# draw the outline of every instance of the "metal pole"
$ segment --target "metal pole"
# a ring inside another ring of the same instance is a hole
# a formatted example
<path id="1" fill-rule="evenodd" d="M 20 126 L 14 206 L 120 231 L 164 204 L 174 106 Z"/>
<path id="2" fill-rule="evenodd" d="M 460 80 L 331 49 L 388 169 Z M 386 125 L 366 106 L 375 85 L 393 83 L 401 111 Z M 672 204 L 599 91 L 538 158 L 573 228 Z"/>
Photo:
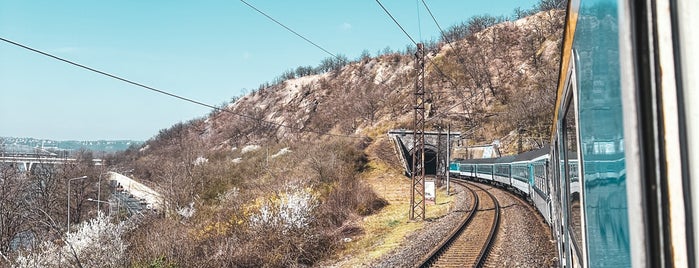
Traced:
<path id="1" fill-rule="evenodd" d="M 425 108 L 424 72 L 425 68 L 425 51 L 422 43 L 417 43 L 416 62 L 416 71 L 417 71 L 414 96 L 414 120 L 412 165 L 411 178 L 412 184 L 410 204 L 411 203 L 409 218 L 414 221 L 417 218 L 425 220 L 425 172 L 424 163 L 425 157 L 424 148 Z"/>
<path id="2" fill-rule="evenodd" d="M 100 173 L 99 177 L 98 178 L 98 191 L 97 200 L 101 200 L 101 178 L 103 174 L 104 173 Z M 99 202 L 97 202 L 98 210 L 98 214 L 102 213 L 101 212 L 101 203 Z"/>
<path id="3" fill-rule="evenodd" d="M 67 198 L 67 233 L 70 233 L 70 183 L 72 179 L 69 179 L 68 181 Z"/>
<path id="4" fill-rule="evenodd" d="M 435 169 L 436 175 L 436 179 L 440 184 L 443 182 L 442 171 L 441 159 L 440 157 L 442 148 L 441 147 L 441 137 L 442 133 L 441 120 L 438 124 L 437 128 L 438 132 L 437 137 L 437 144 L 436 165 L 436 171 Z"/>
<path id="5" fill-rule="evenodd" d="M 446 160 L 448 168 L 447 167 L 446 177 L 447 183 L 446 187 L 447 195 L 450 195 L 450 149 L 451 139 L 450 134 L 451 124 L 449 121 L 448 125 L 447 138 L 447 145 Z"/>

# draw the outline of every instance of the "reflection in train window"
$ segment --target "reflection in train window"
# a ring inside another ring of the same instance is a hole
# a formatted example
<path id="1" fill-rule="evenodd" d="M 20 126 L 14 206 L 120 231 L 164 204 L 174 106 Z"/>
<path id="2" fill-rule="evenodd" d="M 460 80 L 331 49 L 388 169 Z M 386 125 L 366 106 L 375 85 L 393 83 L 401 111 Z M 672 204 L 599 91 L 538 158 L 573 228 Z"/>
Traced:
<path id="1" fill-rule="evenodd" d="M 548 188 L 546 185 L 546 178 L 545 163 L 540 161 L 540 162 L 535 163 L 533 167 L 534 168 L 534 172 L 535 186 L 546 193 L 548 193 Z"/>
<path id="2" fill-rule="evenodd" d="M 582 198 L 581 193 L 581 182 L 578 177 L 578 161 L 577 157 L 578 153 L 577 132 L 575 113 L 575 103 L 571 100 L 567 110 L 564 116 L 563 129 L 563 135 L 565 151 L 561 153 L 565 155 L 564 163 L 565 179 L 568 197 L 568 222 L 569 228 L 573 231 L 572 236 L 572 241 L 579 255 L 582 246 L 581 219 L 581 202 Z"/>
<path id="3" fill-rule="evenodd" d="M 495 167 L 495 171 L 496 175 L 507 177 L 510 177 L 510 165 L 496 165 Z"/>

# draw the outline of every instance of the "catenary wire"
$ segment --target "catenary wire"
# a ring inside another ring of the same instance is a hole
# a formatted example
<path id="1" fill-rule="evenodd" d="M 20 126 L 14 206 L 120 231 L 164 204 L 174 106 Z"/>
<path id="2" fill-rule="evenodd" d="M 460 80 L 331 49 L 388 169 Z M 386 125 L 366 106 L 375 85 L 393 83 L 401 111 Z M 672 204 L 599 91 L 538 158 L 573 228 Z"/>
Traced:
<path id="1" fill-rule="evenodd" d="M 421 0 L 424 6 L 440 31 L 442 36 L 447 43 L 454 51 L 456 56 L 464 63 L 467 62 L 463 58 L 457 51 L 448 38 L 444 31 L 439 24 L 429 7 L 424 0 Z M 467 99 L 455 104 L 443 111 L 439 111 L 437 116 L 424 120 L 427 122 L 434 120 L 436 118 L 442 118 L 442 116 L 447 116 L 448 111 L 450 111 L 455 108 L 469 100 Z M 447 76 L 438 66 L 437 64 L 430 59 L 430 61 L 437 71 L 441 76 L 447 78 L 454 88 L 457 88 L 455 82 L 452 77 Z"/>
<path id="2" fill-rule="evenodd" d="M 410 40 L 411 42 L 417 46 L 417 42 L 410 36 L 404 28 L 395 18 L 385 7 L 379 0 L 375 0 L 385 12 L 394 22 Z M 429 62 L 433 64 L 432 65 L 439 74 L 445 78 L 448 79 L 452 86 L 456 87 L 456 83 L 455 83 L 454 79 L 446 75 L 432 59 L 428 57 L 426 57 Z"/>
<path id="3" fill-rule="evenodd" d="M 314 42 L 307 38 L 299 34 L 299 33 L 270 16 L 244 0 L 239 0 L 242 2 L 269 19 L 273 21 L 282 27 L 298 36 L 319 49 L 332 56 L 339 59 L 339 57 L 335 54 L 330 52 L 326 49 L 318 45 Z M 389 16 L 415 45 L 418 45 L 415 41 L 405 30 L 397 21 L 387 9 L 377 0 L 377 2 Z M 442 76 L 450 80 L 449 82 L 455 87 L 455 83 L 452 78 L 447 76 L 438 66 L 431 58 L 427 58 L 438 73 Z M 391 90 L 383 82 L 378 84 L 379 85 L 389 90 Z M 419 5 L 419 1 L 415 3 Z"/>
<path id="4" fill-rule="evenodd" d="M 225 112 L 241 117 L 285 128 L 294 129 L 303 132 L 316 133 L 314 134 L 323 135 L 347 137 L 357 138 L 353 136 L 334 134 L 305 130 L 279 123 L 268 121 L 243 114 L 236 113 L 227 109 L 224 109 L 208 104 L 189 98 L 181 96 L 136 82 L 125 78 L 102 71 L 62 58 L 53 55 L 18 43 L 1 37 L 0 40 L 23 48 L 48 57 L 100 74 L 130 84 L 140 87 L 165 95 L 215 110 Z M 316 47 L 331 56 L 337 58 L 337 56 L 329 51 L 290 28 L 243 0 L 239 0 L 259 13 Z M 379 0 L 376 1 L 413 43 L 417 45 L 415 41 L 381 3 Z M 440 75 L 446 78 L 451 79 L 439 69 L 437 64 L 428 58 Z M 423 3 L 434 20 L 433 15 L 423 0 Z M 387 86 L 382 83 L 380 83 L 381 86 Z M 449 109 L 452 109 L 457 106 L 453 106 Z"/>
<path id="5" fill-rule="evenodd" d="M 297 32 L 278 21 L 262 11 L 243 0 L 239 0 L 250 7 L 259 13 L 291 32 L 328 54 L 332 56 L 337 58 L 337 56 L 305 37 L 301 35 Z M 392 15 L 379 0 L 375 0 L 385 12 L 394 22 L 410 40 L 413 44 L 417 45 L 417 42 L 412 38 L 398 21 Z M 443 77 L 448 79 L 452 86 L 456 88 L 456 84 L 452 77 L 447 76 L 432 59 L 428 57 L 427 58 L 438 73 Z M 423 3 L 427 9 L 430 15 L 436 23 L 436 20 L 424 1 Z M 378 84 L 383 87 L 388 88 L 383 82 Z M 444 37 L 444 33 L 439 25 L 437 25 L 441 32 Z M 458 106 L 458 104 L 447 109 L 450 110 Z M 419 17 L 419 10 L 418 15 Z M 429 121 L 430 119 L 426 120 Z"/>
<path id="6" fill-rule="evenodd" d="M 239 0 L 259 13 L 301 38 L 330 55 L 337 58 L 339 57 L 334 54 L 290 28 L 270 16 L 247 2 L 243 0 Z M 386 8 L 379 0 L 375 0 L 384 11 L 394 22 L 408 38 L 413 44 L 417 46 L 417 42 L 409 35 L 405 29 Z M 427 58 L 435 69 L 442 77 L 446 78 L 453 87 L 456 88 L 456 83 L 453 78 L 445 74 L 431 58 L 427 57 Z M 423 0 L 422 0 L 423 4 L 439 29 L 442 35 L 450 46 L 456 51 L 446 37 L 444 32 L 437 22 L 432 12 Z M 464 102 L 462 101 L 448 108 L 447 111 L 451 110 Z M 382 87 L 388 87 L 383 83 L 379 83 Z M 439 112 L 440 115 L 446 115 L 446 112 Z M 456 53 L 461 60 L 465 62 L 458 53 Z M 430 118 L 425 121 L 430 121 L 434 118 Z M 419 10 L 418 12 L 418 22 L 419 20 Z"/>
<path id="7" fill-rule="evenodd" d="M 454 54 L 460 59 L 463 64 L 467 61 L 458 53 L 456 49 L 452 44 L 444 31 L 439 24 L 431 10 L 424 0 L 421 0 L 424 6 L 440 31 L 442 36 L 446 42 L 452 49 L 455 53 Z M 427 122 L 435 119 L 440 117 L 449 115 L 447 113 L 467 101 L 468 100 L 464 100 L 453 105 L 443 111 L 438 112 L 438 116 L 433 117 L 425 120 Z M 455 85 L 453 82 L 452 84 L 454 87 Z"/>
<path id="8" fill-rule="evenodd" d="M 417 46 L 417 42 L 411 37 L 403 27 L 393 16 L 385 7 L 379 0 L 375 0 L 385 12 L 396 24 L 410 40 L 411 42 Z"/>
<path id="9" fill-rule="evenodd" d="M 208 104 L 189 98 L 181 96 L 133 81 L 125 78 L 102 71 L 62 58 L 56 56 L 4 38 L 0 37 L 0 40 L 51 58 L 109 77 L 130 84 L 188 102 L 219 111 L 226 112 L 241 117 L 289 129 L 294 129 L 303 132 L 307 132 L 322 135 L 348 137 L 357 138 L 353 136 L 325 133 L 301 129 L 296 127 L 289 126 L 284 124 L 268 121 L 243 114 L 236 113 L 227 109 L 224 109 Z M 331 56 L 337 58 L 338 56 L 298 33 L 247 2 L 243 0 L 240 1 L 274 22 Z M 380 2 L 376 0 L 383 9 L 400 28 L 413 43 L 417 44 L 414 40 L 397 21 Z M 431 59 L 428 58 L 438 72 L 444 77 L 448 78 Z M 384 83 L 379 83 L 380 86 L 386 87 Z"/>
<path id="10" fill-rule="evenodd" d="M 418 26 L 419 40 L 422 40 L 421 24 L 420 15 L 419 0 L 416 0 L 416 4 L 417 18 Z"/>
<path id="11" fill-rule="evenodd" d="M 334 54 L 317 44 L 290 28 L 280 22 L 254 6 L 243 0 L 239 0 L 259 13 L 263 15 L 277 24 L 281 26 L 287 30 L 301 38 L 335 58 L 338 58 L 338 56 Z"/>
<path id="12" fill-rule="evenodd" d="M 249 119 L 263 123 L 269 124 L 284 128 L 296 130 L 300 132 L 314 133 L 319 135 L 354 138 L 358 138 L 360 137 L 338 134 L 324 133 L 317 131 L 305 130 L 301 128 L 289 126 L 284 124 L 268 121 L 251 116 L 234 112 L 227 109 L 224 109 L 208 104 L 189 98 L 178 95 L 133 81 L 113 74 L 80 64 L 76 62 L 59 57 L 37 49 L 0 37 L 0 41 L 8 43 L 22 48 L 63 62 L 86 70 L 112 78 L 135 86 L 147 89 L 154 92 L 168 96 L 215 110 L 232 114 L 240 117 Z"/>
<path id="13" fill-rule="evenodd" d="M 338 56 L 335 55 L 337 54 L 332 53 L 308 39 L 298 33 L 289 27 L 286 26 L 277 20 L 253 6 L 247 2 L 246 2 L 242 0 L 240 1 L 244 3 L 259 13 L 263 15 L 289 31 L 293 33 L 326 53 L 338 59 L 342 59 Z M 390 91 L 391 90 L 384 82 L 386 81 L 381 81 L 383 82 L 376 84 L 381 86 Z"/>
<path id="14" fill-rule="evenodd" d="M 453 50 L 455 55 L 460 59 L 462 63 L 466 62 L 463 58 L 461 54 L 457 52 L 456 48 L 454 47 L 448 38 L 446 34 L 439 24 L 431 10 L 424 0 L 421 0 L 424 6 L 433 20 L 435 24 L 439 30 L 442 36 L 446 42 L 452 49 Z M 438 112 L 439 116 L 446 116 L 448 111 L 449 111 L 460 105 L 467 100 L 464 100 L 448 108 L 447 110 Z M 437 116 L 432 118 L 426 120 L 426 121 L 430 121 Z M 454 84 L 452 81 L 452 85 L 456 88 L 455 82 Z"/>
<path id="15" fill-rule="evenodd" d="M 431 10 L 424 0 L 421 0 L 424 6 L 433 20 L 435 24 L 439 30 L 443 38 L 446 42 L 452 49 L 453 50 L 455 55 L 461 60 L 462 64 L 466 64 L 466 61 L 459 52 L 458 54 L 456 49 L 452 44 L 445 32 L 441 27 Z"/>

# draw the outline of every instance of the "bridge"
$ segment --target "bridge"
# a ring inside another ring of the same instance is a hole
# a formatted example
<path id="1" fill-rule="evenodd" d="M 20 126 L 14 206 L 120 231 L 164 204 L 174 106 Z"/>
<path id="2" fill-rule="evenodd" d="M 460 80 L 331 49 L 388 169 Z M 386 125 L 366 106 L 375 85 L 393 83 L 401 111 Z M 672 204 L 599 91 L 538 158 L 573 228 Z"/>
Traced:
<path id="1" fill-rule="evenodd" d="M 0 156 L 0 164 L 5 165 L 16 165 L 20 171 L 26 172 L 30 172 L 37 165 L 58 165 L 77 161 L 77 158 L 57 157 L 56 155 L 36 154 L 18 153 L 20 154 L 8 153 L 2 153 Z M 103 164 L 101 159 L 92 159 L 93 165 L 99 166 Z"/>
<path id="2" fill-rule="evenodd" d="M 425 146 L 425 174 L 432 175 L 436 175 L 438 170 L 442 171 L 440 175 L 448 168 L 447 153 L 447 146 L 453 152 L 453 141 L 459 140 L 461 136 L 461 132 L 453 132 L 449 133 L 445 132 L 429 131 L 424 131 Z M 412 162 L 414 134 L 412 130 L 392 130 L 387 133 L 394 144 L 400 159 L 405 169 L 405 174 L 409 175 L 412 171 Z"/>

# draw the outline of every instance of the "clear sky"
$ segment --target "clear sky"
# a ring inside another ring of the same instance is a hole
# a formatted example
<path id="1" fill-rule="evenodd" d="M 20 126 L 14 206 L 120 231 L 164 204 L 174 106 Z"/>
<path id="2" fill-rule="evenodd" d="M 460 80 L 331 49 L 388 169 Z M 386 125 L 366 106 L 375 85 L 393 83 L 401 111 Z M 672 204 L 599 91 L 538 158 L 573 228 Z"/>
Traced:
<path id="1" fill-rule="evenodd" d="M 329 55 L 289 32 L 239 1 L 98 1 L 0 0 L 0 37 L 14 41 L 85 65 L 157 88 L 213 105 L 217 105 L 257 88 L 261 83 L 272 80 L 284 71 L 303 65 L 315 66 Z M 30 137 L 65 140 L 125 139 L 146 140 L 172 124 L 206 115 L 210 109 L 181 101 L 78 68 L 0 41 L 0 136 Z M 395 50 L 403 50 L 410 42 L 374 0 L 313 0 L 277 1 L 245 0 L 249 3 L 333 53 L 356 59 L 365 48 L 374 56 L 376 52 L 388 46 Z M 447 28 L 474 15 L 486 14 L 511 16 L 515 7 L 531 8 L 537 0 L 425 0 L 441 26 Z M 420 1 L 382 0 L 384 4 L 414 39 L 430 40 L 439 37 L 439 32 Z"/>

